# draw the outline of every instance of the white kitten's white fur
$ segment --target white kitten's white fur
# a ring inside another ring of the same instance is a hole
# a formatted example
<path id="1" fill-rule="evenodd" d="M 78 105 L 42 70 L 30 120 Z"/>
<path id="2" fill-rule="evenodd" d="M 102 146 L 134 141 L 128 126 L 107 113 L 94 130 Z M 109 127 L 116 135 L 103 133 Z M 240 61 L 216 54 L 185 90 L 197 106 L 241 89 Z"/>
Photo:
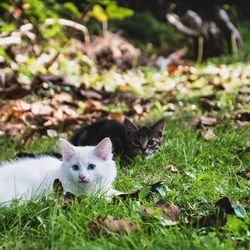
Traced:
<path id="1" fill-rule="evenodd" d="M 112 144 L 109 138 L 104 138 L 97 146 L 75 147 L 63 139 L 60 139 L 61 150 L 63 157 L 63 162 L 57 159 L 49 156 L 44 156 L 35 159 L 27 158 L 3 164 L 0 168 L 0 204 L 6 205 L 8 206 L 13 198 L 24 200 L 32 199 L 38 196 L 42 196 L 51 193 L 53 188 L 53 183 L 55 179 L 59 179 L 63 186 L 65 193 L 70 192 L 78 196 L 79 195 L 84 193 L 89 194 L 94 194 L 101 191 L 103 193 L 108 197 L 114 194 L 119 194 L 119 192 L 112 189 L 112 184 L 116 177 L 116 168 L 115 163 L 112 159 Z"/>

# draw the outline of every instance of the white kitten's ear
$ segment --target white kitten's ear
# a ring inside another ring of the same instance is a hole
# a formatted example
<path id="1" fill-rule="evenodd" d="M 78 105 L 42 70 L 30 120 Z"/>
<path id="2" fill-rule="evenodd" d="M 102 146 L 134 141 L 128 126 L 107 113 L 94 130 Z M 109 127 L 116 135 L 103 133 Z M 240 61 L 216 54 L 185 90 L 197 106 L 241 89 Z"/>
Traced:
<path id="1" fill-rule="evenodd" d="M 110 138 L 107 137 L 105 138 L 98 144 L 97 145 L 94 150 L 94 154 L 99 158 L 103 160 L 107 160 L 112 153 L 112 143 L 110 139 Z"/>
<path id="2" fill-rule="evenodd" d="M 64 139 L 60 138 L 59 141 L 60 145 L 63 158 L 63 161 L 70 161 L 73 157 L 75 155 L 75 151 L 74 146 L 69 143 L 69 142 Z"/>

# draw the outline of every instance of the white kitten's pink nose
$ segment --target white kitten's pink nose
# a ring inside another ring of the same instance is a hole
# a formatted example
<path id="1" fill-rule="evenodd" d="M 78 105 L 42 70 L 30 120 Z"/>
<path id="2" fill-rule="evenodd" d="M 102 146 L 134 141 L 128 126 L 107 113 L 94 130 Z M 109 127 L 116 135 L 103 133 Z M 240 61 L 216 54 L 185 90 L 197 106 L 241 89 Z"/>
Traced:
<path id="1" fill-rule="evenodd" d="M 82 182 L 83 181 L 86 179 L 86 176 L 80 175 L 79 174 L 79 178 Z"/>

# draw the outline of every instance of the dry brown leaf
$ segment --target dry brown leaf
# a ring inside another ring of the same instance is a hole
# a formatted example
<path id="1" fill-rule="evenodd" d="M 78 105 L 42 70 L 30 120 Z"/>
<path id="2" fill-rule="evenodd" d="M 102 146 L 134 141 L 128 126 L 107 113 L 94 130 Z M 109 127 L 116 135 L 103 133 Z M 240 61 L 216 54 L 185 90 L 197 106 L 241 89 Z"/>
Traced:
<path id="1" fill-rule="evenodd" d="M 177 220 L 179 219 L 180 213 L 180 208 L 175 205 L 168 203 L 167 201 L 161 200 L 162 201 L 158 201 L 154 206 L 154 207 L 145 208 L 143 211 L 143 214 L 144 218 L 150 217 L 155 215 L 156 212 L 159 211 L 161 216 L 164 220 L 164 225 L 168 225 L 168 226 L 177 224 Z"/>
<path id="2" fill-rule="evenodd" d="M 95 99 L 99 100 L 103 99 L 103 98 L 102 94 L 99 93 L 93 90 L 88 89 L 80 89 L 79 92 L 80 97 L 88 99 Z M 81 87 L 83 88 L 83 86 Z"/>
<path id="3" fill-rule="evenodd" d="M 118 88 L 119 91 L 123 92 L 132 91 L 133 89 L 131 86 L 126 84 L 127 85 L 120 85 Z"/>
<path id="4" fill-rule="evenodd" d="M 246 87 L 242 87 L 239 92 L 238 99 L 244 102 L 250 102 L 250 87 L 244 86 Z"/>
<path id="5" fill-rule="evenodd" d="M 244 178 L 249 179 L 250 179 L 250 166 L 248 166 L 245 170 L 237 173 L 237 175 L 238 175 Z"/>
<path id="6" fill-rule="evenodd" d="M 159 201 L 155 204 L 156 209 L 157 208 L 160 208 L 162 212 L 162 216 L 167 218 L 168 217 L 173 220 L 178 220 L 180 215 L 180 209 L 175 205 L 169 203 L 163 200 Z"/>
<path id="7" fill-rule="evenodd" d="M 178 172 L 178 170 L 174 165 L 170 164 L 166 166 L 165 165 L 165 169 L 169 170 L 174 173 Z"/>
<path id="8" fill-rule="evenodd" d="M 13 84 L 12 86 L 5 88 L 0 88 L 0 96 L 1 98 L 12 99 L 18 99 L 23 97 L 29 94 L 30 94 L 30 90 L 27 88 L 25 88 L 19 84 Z"/>
<path id="9" fill-rule="evenodd" d="M 238 125 L 243 127 L 250 126 L 250 112 L 246 111 L 242 111 L 237 113 L 236 113 L 234 117 L 234 119 Z"/>
<path id="10" fill-rule="evenodd" d="M 214 102 L 205 98 L 201 98 L 200 101 L 202 109 L 208 111 L 214 110 L 218 111 L 219 109 L 218 105 Z"/>
<path id="11" fill-rule="evenodd" d="M 111 232 L 119 234 L 123 234 L 131 232 L 136 232 L 140 230 L 140 225 L 132 221 L 124 219 L 116 219 L 112 216 L 98 216 L 96 219 L 92 220 L 89 224 L 89 228 L 92 233 L 97 234 L 103 233 L 106 232 Z"/>
<path id="12" fill-rule="evenodd" d="M 58 135 L 56 131 L 56 130 L 51 129 L 47 129 L 47 135 L 50 137 L 56 137 Z"/>
<path id="13" fill-rule="evenodd" d="M 166 69 L 170 76 L 171 75 L 177 70 L 177 69 L 176 65 L 172 64 L 168 64 L 167 67 L 167 69 Z"/>
<path id="14" fill-rule="evenodd" d="M 192 216 L 188 216 L 190 217 L 186 218 L 187 222 L 196 227 L 202 227 L 219 226 L 223 226 L 226 224 L 227 220 L 227 216 L 230 214 L 235 215 L 235 212 L 233 207 L 231 203 L 227 197 L 223 197 L 215 203 L 215 206 L 220 209 L 219 210 L 208 215 L 196 218 L 192 218 Z"/>
<path id="15" fill-rule="evenodd" d="M 36 135 L 34 134 L 36 133 L 32 132 L 31 133 L 29 137 L 26 137 L 26 141 L 24 138 L 25 141 L 23 147 L 24 148 L 29 148 L 32 144 L 34 140 Z"/>
<path id="16" fill-rule="evenodd" d="M 110 114 L 111 118 L 122 123 L 124 122 L 125 116 L 123 113 L 115 112 L 114 112 Z"/>
<path id="17" fill-rule="evenodd" d="M 62 109 L 63 113 L 64 113 L 69 116 L 72 117 L 76 117 L 77 115 L 77 114 L 74 108 L 71 107 L 67 105 L 63 105 L 59 107 Z"/>
<path id="18" fill-rule="evenodd" d="M 22 123 L 13 124 L 11 123 L 7 123 L 9 124 L 5 124 L 3 128 L 0 129 L 3 130 L 4 128 L 4 135 L 7 136 L 14 136 L 21 137 L 25 130 L 25 125 Z"/>
<path id="19" fill-rule="evenodd" d="M 33 114 L 38 115 L 48 115 L 48 116 L 52 114 L 54 110 L 51 106 L 43 102 L 36 102 L 31 105 L 31 110 Z"/>
<path id="20" fill-rule="evenodd" d="M 143 186 L 142 188 L 135 191 L 123 193 L 117 196 L 124 200 L 128 198 L 135 199 L 137 199 L 139 195 L 140 191 L 144 188 Z M 164 182 L 165 181 L 159 181 L 155 183 L 154 184 L 145 186 L 150 188 L 150 191 L 151 193 L 158 192 L 157 189 L 157 188 L 162 186 Z M 149 193 L 148 197 L 150 195 Z"/>
<path id="21" fill-rule="evenodd" d="M 57 193 L 58 195 L 63 196 L 64 191 L 63 188 L 62 184 L 59 179 L 55 179 L 54 183 L 53 184 L 53 192 Z"/>
<path id="22" fill-rule="evenodd" d="M 67 103 L 72 104 L 73 102 L 73 96 L 67 93 L 56 93 L 53 97 L 55 101 L 57 101 L 61 103 Z"/>
<path id="23" fill-rule="evenodd" d="M 65 117 L 64 116 L 63 108 L 61 107 L 60 107 L 55 111 L 53 113 L 54 118 L 59 119 L 57 120 L 63 121 Z"/>
<path id="24" fill-rule="evenodd" d="M 22 100 L 20 100 L 17 104 L 17 106 L 18 110 L 23 111 L 29 111 L 31 109 L 31 105 L 28 103 Z"/>
<path id="25" fill-rule="evenodd" d="M 85 114 L 86 113 L 98 110 L 102 110 L 103 108 L 102 103 L 97 101 L 91 100 L 89 100 L 85 102 L 86 106 L 84 110 Z"/>
<path id="26" fill-rule="evenodd" d="M 211 140 L 213 140 L 216 136 L 214 133 L 213 129 L 209 128 L 210 127 L 205 127 L 202 133 L 203 138 L 208 141 Z"/>
<path id="27" fill-rule="evenodd" d="M 217 118 L 213 117 L 207 117 L 203 116 L 200 118 L 200 122 L 201 126 L 214 126 L 218 123 Z"/>
<path id="28" fill-rule="evenodd" d="M 250 112 L 248 111 L 241 111 L 243 112 L 239 112 L 235 114 L 235 119 L 241 121 L 246 122 L 250 122 Z"/>
<path id="29" fill-rule="evenodd" d="M 53 184 L 53 192 L 58 196 L 56 197 L 62 198 L 62 202 L 61 207 L 64 208 L 69 204 L 78 198 L 79 197 L 77 197 L 73 194 L 69 192 L 66 192 L 66 194 L 64 194 L 64 190 L 62 184 L 59 179 L 55 179 L 54 183 Z"/>
<path id="30" fill-rule="evenodd" d="M 137 113 L 135 114 L 141 115 L 143 112 L 143 108 L 141 104 L 137 103 L 132 106 L 133 110 Z"/>
<path id="31" fill-rule="evenodd" d="M 188 119 L 187 124 L 188 125 L 192 127 L 198 127 L 200 124 L 200 119 L 197 117 L 190 117 L 192 118 Z"/>
<path id="32" fill-rule="evenodd" d="M 245 172 L 246 177 L 249 179 L 250 179 L 250 167 L 248 167 Z"/>
<path id="33" fill-rule="evenodd" d="M 9 101 L 0 105 L 0 120 L 3 121 L 9 120 L 10 117 L 15 118 L 14 121 L 12 118 L 12 123 L 17 123 L 20 119 L 21 114 L 26 110 L 23 110 L 22 105 L 24 105 L 24 102 L 18 100 L 16 101 Z"/>

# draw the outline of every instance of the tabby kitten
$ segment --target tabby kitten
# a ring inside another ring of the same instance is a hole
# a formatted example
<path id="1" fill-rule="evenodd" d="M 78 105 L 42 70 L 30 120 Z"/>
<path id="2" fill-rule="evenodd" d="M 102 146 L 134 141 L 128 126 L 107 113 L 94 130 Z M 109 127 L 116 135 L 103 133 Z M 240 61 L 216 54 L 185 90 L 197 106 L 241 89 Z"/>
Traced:
<path id="1" fill-rule="evenodd" d="M 164 119 L 159 120 L 159 121 L 152 125 L 136 126 L 138 125 L 133 124 L 130 120 L 126 118 L 123 124 L 115 120 L 104 120 L 98 121 L 90 125 L 84 127 L 79 130 L 71 139 L 72 144 L 75 146 L 88 146 L 97 145 L 100 141 L 106 137 L 110 138 L 112 142 L 114 154 L 120 156 L 123 161 L 128 161 L 134 158 L 138 155 L 148 158 L 152 158 L 154 155 L 160 148 L 163 142 Z M 19 153 L 16 157 L 33 157 L 41 154 L 41 153 L 33 155 L 29 153 Z M 42 153 L 60 158 L 60 154 L 51 152 L 47 153 Z"/>
<path id="2" fill-rule="evenodd" d="M 147 158 L 152 158 L 155 153 L 159 149 L 163 142 L 164 119 L 160 120 L 153 125 L 143 126 L 138 126 L 134 124 L 128 119 L 126 118 L 123 124 L 114 120 L 105 120 L 99 121 L 88 126 L 82 128 L 72 137 L 71 142 L 76 146 L 96 145 L 100 141 L 104 138 L 108 136 L 111 140 L 113 145 L 113 151 L 115 155 L 118 155 L 124 160 L 132 159 L 138 155 L 143 156 Z"/>

